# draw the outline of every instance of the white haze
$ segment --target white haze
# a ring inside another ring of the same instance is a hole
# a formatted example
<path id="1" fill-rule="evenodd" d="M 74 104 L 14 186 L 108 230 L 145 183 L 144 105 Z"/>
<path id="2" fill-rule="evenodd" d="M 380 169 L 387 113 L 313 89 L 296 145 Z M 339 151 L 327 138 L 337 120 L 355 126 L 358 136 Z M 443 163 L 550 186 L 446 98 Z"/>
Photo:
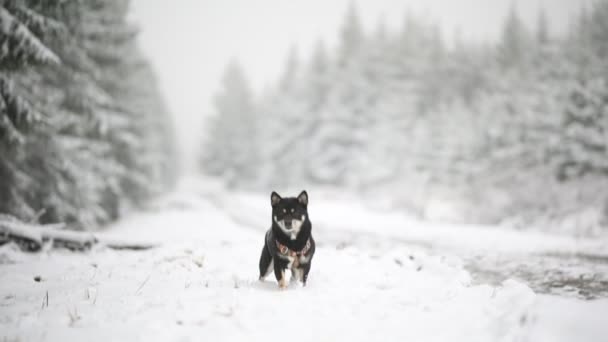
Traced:
<path id="1" fill-rule="evenodd" d="M 211 99 L 217 88 L 223 68 L 231 58 L 237 58 L 245 68 L 255 88 L 259 90 L 274 80 L 282 69 L 289 47 L 296 46 L 301 58 L 307 57 L 313 44 L 320 38 L 332 46 L 335 42 L 344 14 L 351 0 L 312 0 L 302 1 L 266 0 L 134 0 L 131 19 L 141 28 L 140 43 L 157 71 L 165 98 L 175 121 L 183 171 L 189 173 L 196 170 L 196 156 L 201 144 L 200 139 L 204 133 L 204 117 L 212 113 Z M 447 43 L 458 33 L 464 40 L 488 41 L 495 40 L 499 36 L 501 22 L 512 4 L 516 6 L 522 18 L 529 26 L 533 26 L 541 7 L 547 11 L 552 32 L 563 32 L 572 17 L 589 0 L 535 0 L 515 2 L 511 0 L 361 0 L 356 3 L 365 26 L 370 31 L 382 17 L 390 28 L 398 28 L 408 10 L 440 23 Z"/>

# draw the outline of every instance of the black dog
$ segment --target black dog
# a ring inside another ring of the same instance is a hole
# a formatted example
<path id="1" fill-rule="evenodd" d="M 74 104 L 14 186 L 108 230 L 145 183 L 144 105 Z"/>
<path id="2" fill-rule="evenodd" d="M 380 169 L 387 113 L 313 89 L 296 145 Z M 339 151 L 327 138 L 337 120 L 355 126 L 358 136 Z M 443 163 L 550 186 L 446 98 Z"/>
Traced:
<path id="1" fill-rule="evenodd" d="M 280 288 L 284 288 L 288 285 L 285 276 L 285 270 L 290 268 L 293 279 L 300 280 L 305 286 L 315 250 L 315 243 L 311 233 L 312 227 L 307 211 L 308 197 L 306 191 L 302 191 L 297 198 L 282 198 L 274 191 L 271 195 L 272 217 L 271 229 L 265 234 L 265 243 L 261 255 L 259 264 L 260 272 L 260 280 L 264 279 L 273 269 Z"/>

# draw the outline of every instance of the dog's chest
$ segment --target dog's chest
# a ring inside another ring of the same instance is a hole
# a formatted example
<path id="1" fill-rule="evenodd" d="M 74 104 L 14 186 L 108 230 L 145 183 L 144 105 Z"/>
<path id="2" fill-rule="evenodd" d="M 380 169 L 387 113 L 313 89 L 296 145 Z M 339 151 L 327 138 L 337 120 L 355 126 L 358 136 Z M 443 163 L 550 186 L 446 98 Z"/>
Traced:
<path id="1" fill-rule="evenodd" d="M 310 259 L 310 257 L 305 255 L 296 255 L 282 254 L 278 254 L 278 256 L 282 259 L 287 261 L 287 268 L 296 268 L 303 264 L 307 263 Z"/>

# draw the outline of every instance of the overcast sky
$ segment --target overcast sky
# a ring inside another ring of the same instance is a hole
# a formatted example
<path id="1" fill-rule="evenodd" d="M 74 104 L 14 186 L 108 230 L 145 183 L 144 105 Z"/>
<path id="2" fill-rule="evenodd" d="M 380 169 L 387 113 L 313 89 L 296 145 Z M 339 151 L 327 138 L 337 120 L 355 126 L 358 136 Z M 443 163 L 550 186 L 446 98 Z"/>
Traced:
<path id="1" fill-rule="evenodd" d="M 254 86 L 258 89 L 275 78 L 281 70 L 290 46 L 296 45 L 301 56 L 307 56 L 315 42 L 321 38 L 331 45 L 335 44 L 338 30 L 351 0 L 133 0 L 132 19 L 141 29 L 140 41 L 143 49 L 157 71 L 165 98 L 175 119 L 180 147 L 186 171 L 193 171 L 194 157 L 199 149 L 204 127 L 203 118 L 212 111 L 211 96 L 217 90 L 221 73 L 226 63 L 232 58 L 237 58 L 245 67 Z M 450 40 L 457 29 L 465 39 L 493 40 L 498 37 L 501 23 L 511 4 L 515 4 L 525 22 L 533 26 L 539 9 L 543 7 L 547 12 L 552 30 L 563 31 L 572 16 L 587 0 L 360 0 L 356 3 L 365 26 L 371 30 L 382 16 L 390 27 L 398 27 L 408 10 L 440 23 L 446 40 Z"/>

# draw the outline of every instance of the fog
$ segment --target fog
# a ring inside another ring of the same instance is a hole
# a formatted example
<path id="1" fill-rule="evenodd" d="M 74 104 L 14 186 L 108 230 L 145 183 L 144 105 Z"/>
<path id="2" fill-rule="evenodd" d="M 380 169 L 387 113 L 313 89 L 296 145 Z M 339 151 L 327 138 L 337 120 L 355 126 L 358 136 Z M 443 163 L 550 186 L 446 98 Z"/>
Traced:
<path id="1" fill-rule="evenodd" d="M 329 45 L 336 44 L 339 29 L 345 10 L 353 1 L 347 0 L 325 1 L 321 0 L 299 1 L 262 0 L 253 2 L 244 0 L 215 1 L 205 0 L 135 0 L 132 5 L 132 19 L 141 29 L 140 44 L 157 72 L 177 128 L 183 172 L 188 173 L 197 172 L 196 157 L 200 151 L 205 117 L 212 113 L 211 97 L 218 89 L 222 71 L 232 58 L 237 58 L 246 70 L 256 89 L 260 90 L 278 77 L 286 60 L 289 49 L 295 46 L 302 56 L 308 56 L 315 43 L 321 39 Z M 516 1 L 510 0 L 465 0 L 461 1 L 423 0 L 366 0 L 356 2 L 365 27 L 371 31 L 382 17 L 390 27 L 398 27 L 403 23 L 406 13 L 410 12 L 440 24 L 444 38 L 448 44 L 456 37 L 478 41 L 495 41 L 499 35 L 502 22 L 512 4 L 518 9 L 524 22 L 534 27 L 540 7 L 547 11 L 552 32 L 563 33 L 576 12 L 590 1 L 548 0 Z"/>
<path id="2" fill-rule="evenodd" d="M 288 1 L 284 0 L 111 0 L 77 1 L 0 0 L 0 341 L 265 341 L 278 338 L 293 341 L 404 341 L 597 342 L 608 337 L 608 149 L 608 0 L 460 0 L 333 0 Z"/>

